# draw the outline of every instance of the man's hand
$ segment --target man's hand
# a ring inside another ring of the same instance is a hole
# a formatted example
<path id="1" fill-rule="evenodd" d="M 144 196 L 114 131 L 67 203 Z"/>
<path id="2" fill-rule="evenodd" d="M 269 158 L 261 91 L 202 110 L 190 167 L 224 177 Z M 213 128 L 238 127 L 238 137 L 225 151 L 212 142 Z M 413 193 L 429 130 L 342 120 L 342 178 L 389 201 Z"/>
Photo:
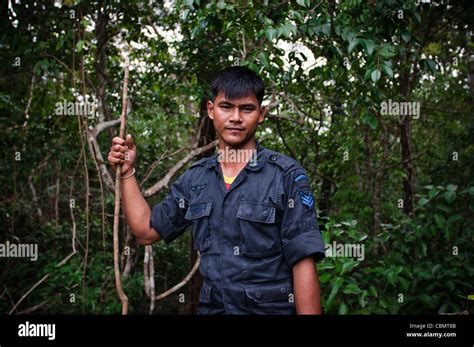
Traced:
<path id="1" fill-rule="evenodd" d="M 312 257 L 308 257 L 301 260 L 293 266 L 294 291 L 295 297 L 295 303 L 297 314 L 322 314 L 320 299 L 320 286 L 314 259 Z"/>
<path id="2" fill-rule="evenodd" d="M 124 140 L 118 137 L 114 137 L 112 141 L 112 145 L 109 152 L 108 156 L 108 160 L 114 172 L 116 171 L 117 165 L 122 165 L 122 174 L 125 175 L 131 170 L 136 159 L 136 147 L 134 143 L 133 138 L 129 133 Z"/>

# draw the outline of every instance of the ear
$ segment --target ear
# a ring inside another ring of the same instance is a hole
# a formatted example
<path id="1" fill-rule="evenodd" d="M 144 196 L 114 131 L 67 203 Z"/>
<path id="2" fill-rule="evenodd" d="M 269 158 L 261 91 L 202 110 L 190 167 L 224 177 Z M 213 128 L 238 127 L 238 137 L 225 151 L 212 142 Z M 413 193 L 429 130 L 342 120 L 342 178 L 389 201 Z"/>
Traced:
<path id="1" fill-rule="evenodd" d="M 264 123 L 263 122 L 268 111 L 266 107 L 265 106 L 260 108 L 260 114 L 258 120 L 258 124 Z"/>
<path id="2" fill-rule="evenodd" d="M 208 100 L 207 104 L 207 108 L 208 116 L 212 121 L 214 117 L 213 110 L 214 112 L 214 105 L 212 101 L 210 100 Z"/>

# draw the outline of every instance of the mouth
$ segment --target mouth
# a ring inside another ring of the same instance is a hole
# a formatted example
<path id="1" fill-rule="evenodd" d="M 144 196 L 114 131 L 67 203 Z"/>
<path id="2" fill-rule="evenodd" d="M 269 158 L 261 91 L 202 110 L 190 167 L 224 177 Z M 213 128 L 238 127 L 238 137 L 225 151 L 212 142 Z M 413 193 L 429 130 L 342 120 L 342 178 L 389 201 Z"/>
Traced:
<path id="1" fill-rule="evenodd" d="M 234 132 L 237 131 L 243 131 L 246 129 L 239 127 L 226 127 L 225 129 L 228 131 Z"/>

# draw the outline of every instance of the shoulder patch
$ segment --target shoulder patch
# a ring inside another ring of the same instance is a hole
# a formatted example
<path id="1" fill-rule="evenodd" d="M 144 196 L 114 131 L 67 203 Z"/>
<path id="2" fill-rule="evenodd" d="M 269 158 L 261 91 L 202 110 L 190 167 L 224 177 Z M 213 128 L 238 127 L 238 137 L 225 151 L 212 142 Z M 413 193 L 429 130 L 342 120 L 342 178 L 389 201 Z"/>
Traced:
<path id="1" fill-rule="evenodd" d="M 308 180 L 308 177 L 304 174 L 300 174 L 295 177 L 294 182 L 298 182 L 304 180 Z"/>
<path id="2" fill-rule="evenodd" d="M 301 191 L 299 191 L 300 199 L 302 204 L 306 206 L 310 209 L 312 209 L 314 205 L 314 199 L 312 194 L 311 191 L 307 192 Z"/>

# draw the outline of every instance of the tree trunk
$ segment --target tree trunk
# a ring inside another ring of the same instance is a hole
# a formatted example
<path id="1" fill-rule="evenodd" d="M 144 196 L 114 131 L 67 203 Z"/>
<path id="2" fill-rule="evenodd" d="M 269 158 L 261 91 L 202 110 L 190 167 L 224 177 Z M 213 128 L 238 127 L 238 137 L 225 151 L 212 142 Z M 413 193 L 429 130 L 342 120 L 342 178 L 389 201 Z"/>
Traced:
<path id="1" fill-rule="evenodd" d="M 403 182 L 403 190 L 404 194 L 403 203 L 403 212 L 408 215 L 412 213 L 413 209 L 413 200 L 414 190 L 413 186 L 414 182 L 414 178 L 412 162 L 411 124 L 411 119 L 409 115 L 401 116 L 400 127 L 399 125 L 401 148 L 401 154 L 405 176 Z M 409 101 L 410 89 L 409 91 L 410 82 L 408 72 L 405 68 L 400 75 L 400 82 L 401 94 L 404 99 L 403 101 Z"/>

